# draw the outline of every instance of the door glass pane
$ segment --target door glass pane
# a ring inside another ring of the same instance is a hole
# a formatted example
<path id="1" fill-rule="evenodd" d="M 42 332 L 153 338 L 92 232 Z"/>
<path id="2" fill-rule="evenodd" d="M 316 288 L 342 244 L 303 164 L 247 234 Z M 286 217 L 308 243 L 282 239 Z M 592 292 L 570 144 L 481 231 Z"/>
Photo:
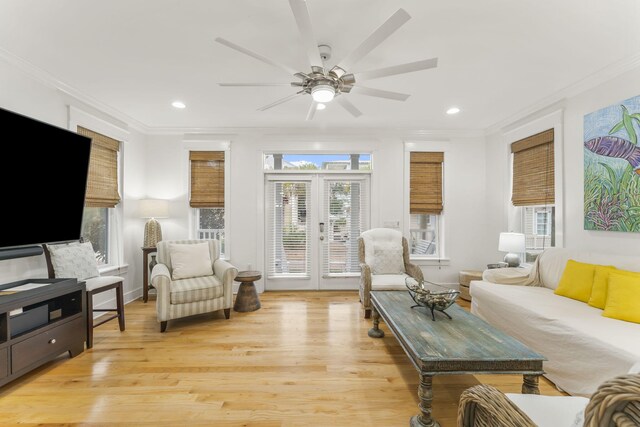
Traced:
<path id="1" fill-rule="evenodd" d="M 364 181 L 338 180 L 340 181 L 326 180 L 324 188 L 324 217 L 327 222 L 325 226 L 324 255 L 323 276 L 334 276 L 357 275 L 360 271 L 358 256 L 358 236 L 368 228 L 368 189 Z"/>
<path id="2" fill-rule="evenodd" d="M 310 183 L 302 181 L 269 181 L 267 191 L 267 234 L 268 258 L 267 273 L 269 277 L 308 277 L 310 273 L 309 255 L 310 249 L 310 230 L 307 221 L 307 209 L 310 204 Z"/>

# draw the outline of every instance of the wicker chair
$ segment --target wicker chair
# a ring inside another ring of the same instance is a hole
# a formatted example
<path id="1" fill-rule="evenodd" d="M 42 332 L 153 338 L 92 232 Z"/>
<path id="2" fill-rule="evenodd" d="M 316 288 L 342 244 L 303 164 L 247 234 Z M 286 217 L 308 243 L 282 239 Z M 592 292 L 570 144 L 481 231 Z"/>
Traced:
<path id="1" fill-rule="evenodd" d="M 640 373 L 622 375 L 607 381 L 601 385 L 588 401 L 584 410 L 584 427 L 635 427 L 640 426 Z M 458 427 L 537 427 L 529 416 L 504 394 L 494 387 L 486 385 L 480 385 L 467 389 L 461 396 L 458 411 Z M 561 424 L 554 423 L 553 427 L 563 427 Z M 563 397 L 563 399 L 581 399 L 570 397 Z M 544 396 L 549 400 L 555 397 Z M 574 414 L 571 418 L 575 419 L 578 414 Z M 548 407 L 544 410 L 549 411 Z"/>
<path id="2" fill-rule="evenodd" d="M 369 318 L 371 314 L 371 307 L 370 294 L 371 290 L 406 290 L 405 283 L 405 278 L 410 276 L 419 281 L 423 280 L 423 273 L 419 266 L 410 263 L 409 251 L 407 240 L 399 231 L 383 228 L 377 228 L 363 232 L 358 240 L 359 248 L 359 260 L 361 272 L 359 294 L 361 302 L 364 308 L 364 317 Z M 401 251 L 402 255 L 402 271 L 397 274 L 374 274 L 376 270 L 374 252 L 379 247 L 392 248 L 397 244 L 396 250 Z"/>

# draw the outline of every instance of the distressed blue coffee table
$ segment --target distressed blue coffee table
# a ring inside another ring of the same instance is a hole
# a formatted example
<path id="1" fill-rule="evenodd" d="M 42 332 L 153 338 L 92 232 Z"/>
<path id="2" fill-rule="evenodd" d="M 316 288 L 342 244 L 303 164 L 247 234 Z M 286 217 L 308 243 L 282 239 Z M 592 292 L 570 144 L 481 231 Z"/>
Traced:
<path id="1" fill-rule="evenodd" d="M 543 365 L 544 357 L 455 304 L 447 309 L 447 313 L 451 316 L 451 320 L 441 313 L 436 313 L 437 319 L 433 321 L 428 309 L 424 307 L 409 308 L 415 304 L 406 291 L 371 291 L 371 298 L 373 313 L 373 327 L 369 331 L 369 337 L 380 338 L 384 336 L 384 332 L 378 328 L 381 317 L 393 333 L 419 372 L 420 382 L 418 390 L 420 414 L 411 418 L 410 425 L 434 427 L 439 425 L 432 416 L 432 378 L 437 375 L 466 374 L 523 374 L 522 393 L 539 394 L 538 383 L 539 376 L 543 374 Z"/>

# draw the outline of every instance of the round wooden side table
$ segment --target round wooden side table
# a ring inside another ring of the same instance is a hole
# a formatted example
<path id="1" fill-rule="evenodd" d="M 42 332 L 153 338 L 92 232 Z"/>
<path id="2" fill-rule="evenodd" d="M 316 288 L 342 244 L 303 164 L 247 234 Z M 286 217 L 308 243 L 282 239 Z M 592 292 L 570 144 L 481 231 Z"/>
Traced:
<path id="1" fill-rule="evenodd" d="M 259 271 L 240 271 L 234 280 L 241 283 L 236 297 L 233 309 L 237 312 L 251 312 L 260 309 L 261 306 L 254 282 L 262 278 Z"/>

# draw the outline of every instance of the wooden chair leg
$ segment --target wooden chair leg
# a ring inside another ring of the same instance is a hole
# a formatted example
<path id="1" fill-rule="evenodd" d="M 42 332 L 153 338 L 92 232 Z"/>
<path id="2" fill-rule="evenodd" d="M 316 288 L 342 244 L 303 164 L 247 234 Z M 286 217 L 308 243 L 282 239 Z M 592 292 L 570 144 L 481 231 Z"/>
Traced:
<path id="1" fill-rule="evenodd" d="M 90 291 L 86 292 L 87 308 L 87 332 L 86 343 L 87 349 L 92 348 L 93 344 L 93 293 Z"/>
<path id="2" fill-rule="evenodd" d="M 120 331 L 124 331 L 125 329 L 124 301 L 123 294 L 123 286 L 121 281 L 116 288 L 116 304 Z"/>
<path id="3" fill-rule="evenodd" d="M 225 310 L 224 308 L 224 314 L 226 319 L 229 319 L 230 317 L 230 313 L 231 309 L 230 308 L 226 308 Z"/>
<path id="4" fill-rule="evenodd" d="M 165 332 L 167 327 L 167 323 L 169 322 L 166 321 L 161 321 L 160 324 L 161 328 L 161 332 Z"/>
<path id="5" fill-rule="evenodd" d="M 365 319 L 369 319 L 371 316 L 371 309 L 365 309 L 365 316 L 364 314 Z"/>

